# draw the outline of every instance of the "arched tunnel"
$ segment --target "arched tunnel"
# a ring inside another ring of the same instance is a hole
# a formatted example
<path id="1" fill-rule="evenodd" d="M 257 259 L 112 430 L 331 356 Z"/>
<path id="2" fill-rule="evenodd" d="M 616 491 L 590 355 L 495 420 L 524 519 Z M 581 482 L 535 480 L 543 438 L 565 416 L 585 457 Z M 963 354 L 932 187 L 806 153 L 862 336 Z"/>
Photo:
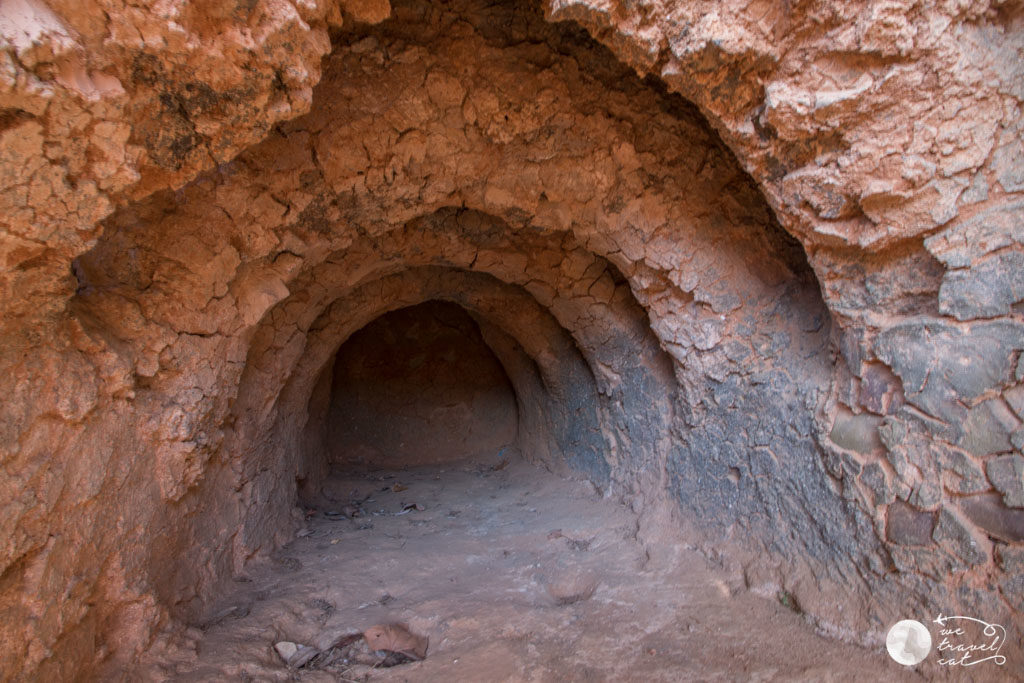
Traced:
<path id="1" fill-rule="evenodd" d="M 291 660 L 273 643 L 286 640 L 330 653 L 303 619 L 334 627 L 362 611 L 383 617 L 392 594 L 355 595 L 347 580 L 379 562 L 382 573 L 428 560 L 389 545 L 399 522 L 439 533 L 430 541 L 454 566 L 481 561 L 462 525 L 476 519 L 521 533 L 487 571 L 519 572 L 516 586 L 547 585 L 548 603 L 578 610 L 578 647 L 603 652 L 590 672 L 623 677 L 661 670 L 699 676 L 718 670 L 707 657 L 695 668 L 651 655 L 642 666 L 589 636 L 585 626 L 620 618 L 602 609 L 627 604 L 651 626 L 622 641 L 638 652 L 686 651 L 666 615 L 630 593 L 629 573 L 659 577 L 649 590 L 680 610 L 705 594 L 762 601 L 752 611 L 794 635 L 808 621 L 821 633 L 873 648 L 896 616 L 943 600 L 1005 608 L 996 581 L 972 594 L 934 587 L 970 556 L 925 547 L 1019 542 L 1016 516 L 984 540 L 925 500 L 929 469 L 885 454 L 911 442 L 926 417 L 902 397 L 910 374 L 848 332 L 852 306 L 837 293 L 825 250 L 811 267 L 803 244 L 782 226 L 767 196 L 702 111 L 653 76 L 643 78 L 573 22 L 552 22 L 532 3 L 398 0 L 383 21 L 335 24 L 308 112 L 267 127 L 257 143 L 173 189 L 139 192 L 116 207 L 71 267 L 74 291 L 61 320 L 70 328 L 68 382 L 95 375 L 97 390 L 60 403 L 78 459 L 67 466 L 68 486 L 25 474 L 69 530 L 36 544 L 37 529 L 12 538 L 27 550 L 3 579 L 24 592 L 50 581 L 68 596 L 55 610 L 23 605 L 11 613 L 49 625 L 16 658 L 53 679 L 117 675 L 193 679 L 284 671 Z M 561 653 L 523 649 L 549 625 L 510 627 L 490 649 L 473 650 L 453 636 L 489 625 L 415 614 L 433 602 L 403 605 L 409 629 L 434 633 L 431 647 L 478 669 L 419 669 L 425 680 L 469 679 L 510 658 L 556 676 Z M 261 605 L 286 595 L 310 603 L 260 632 Z M 311 577 L 335 546 L 346 563 L 319 594 L 294 576 Z M 637 562 L 602 575 L 592 548 L 618 548 Z M 565 485 L 547 499 L 578 507 L 548 524 L 534 499 Z M 259 640 L 259 662 L 228 662 L 245 651 L 242 639 Z M 781 665 L 785 676 L 817 671 L 799 657 Z M 562 591 L 563 576 L 592 586 Z M 841 654 L 855 668 L 865 650 Z M 551 555 L 563 539 L 570 556 Z M 732 655 L 754 646 L 740 638 Z"/>
<path id="2" fill-rule="evenodd" d="M 172 195 L 161 193 L 114 214 L 97 246 L 78 260 L 80 316 L 114 331 L 130 305 L 147 321 L 146 341 L 133 342 L 152 378 L 134 400 L 177 398 L 181 420 L 161 425 L 155 439 L 158 495 L 173 504 L 159 526 L 164 542 L 152 545 L 148 574 L 163 602 L 184 619 L 197 618 L 214 586 L 288 533 L 297 499 L 314 504 L 331 467 L 362 458 L 374 466 L 430 464 L 432 448 L 426 426 L 403 436 L 402 389 L 380 386 L 374 398 L 341 381 L 383 382 L 405 363 L 383 330 L 435 301 L 456 307 L 511 389 L 501 413 L 473 417 L 508 435 L 488 448 L 509 447 L 554 472 L 586 479 L 639 512 L 673 498 L 690 524 L 751 543 L 792 545 L 793 556 L 828 561 L 840 539 L 860 550 L 856 521 L 843 512 L 807 514 L 815 495 L 835 498 L 813 443 L 813 410 L 827 390 L 830 322 L 803 251 L 778 226 L 757 190 L 700 115 L 683 101 L 639 80 L 576 30 L 509 7 L 466 6 L 467 18 L 411 2 L 395 6 L 395 18 L 374 30 L 338 35 L 310 114 L 280 127 L 262 144 Z M 447 425 L 436 415 L 418 418 L 453 439 L 473 424 Z M 452 392 L 470 392 L 469 370 L 452 367 Z M 350 345 L 366 354 L 395 353 L 395 358 L 345 360 Z M 431 400 L 427 385 L 405 389 L 420 401 Z M 345 454 L 339 446 L 356 433 L 367 434 Z M 415 439 L 415 453 L 403 453 L 402 438 Z M 175 560 L 187 548 L 187 567 Z"/>

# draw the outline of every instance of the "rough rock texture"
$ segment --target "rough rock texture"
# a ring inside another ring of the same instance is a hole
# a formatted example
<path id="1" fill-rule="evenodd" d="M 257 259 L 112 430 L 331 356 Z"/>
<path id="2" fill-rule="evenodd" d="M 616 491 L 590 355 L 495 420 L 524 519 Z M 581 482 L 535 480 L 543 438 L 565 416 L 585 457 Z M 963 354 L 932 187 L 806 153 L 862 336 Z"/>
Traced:
<path id="1" fill-rule="evenodd" d="M 545 4 L 291 1 L 117 3 L 10 0 L 0 5 L 0 387 L 0 463 L 0 673 L 53 680 L 87 674 L 104 659 L 128 667 L 159 631 L 200 613 L 223 582 L 292 533 L 296 498 L 314 492 L 327 467 L 332 360 L 345 339 L 389 311 L 439 299 L 460 305 L 473 317 L 516 392 L 519 447 L 530 460 L 590 479 L 640 512 L 672 500 L 696 545 L 742 570 L 756 591 L 786 590 L 822 627 L 873 643 L 895 617 L 960 610 L 1019 622 L 1024 414 L 1022 58 L 1024 10 L 1019 2 L 637 2 L 554 0 Z"/>

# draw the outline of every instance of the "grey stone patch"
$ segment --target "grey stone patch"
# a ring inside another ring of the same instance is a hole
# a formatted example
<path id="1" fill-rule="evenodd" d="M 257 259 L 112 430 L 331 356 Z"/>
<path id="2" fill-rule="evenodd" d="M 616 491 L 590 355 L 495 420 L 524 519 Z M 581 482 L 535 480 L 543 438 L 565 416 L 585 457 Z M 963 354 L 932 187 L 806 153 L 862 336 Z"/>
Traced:
<path id="1" fill-rule="evenodd" d="M 983 173 L 976 173 L 972 182 L 968 189 L 964 191 L 960 198 L 961 205 L 968 205 L 977 203 L 988 199 L 988 184 Z"/>
<path id="2" fill-rule="evenodd" d="M 895 494 L 887 479 L 884 469 L 879 463 L 875 462 L 864 466 L 860 476 L 860 480 L 867 490 L 872 494 L 874 506 L 887 505 L 895 501 Z"/>
<path id="3" fill-rule="evenodd" d="M 1019 429 L 1010 435 L 1010 440 L 1015 449 L 1019 451 L 1024 451 L 1024 429 Z"/>
<path id="4" fill-rule="evenodd" d="M 883 447 L 878 429 L 883 419 L 875 415 L 867 414 L 856 415 L 844 409 L 839 410 L 828 439 L 841 448 L 858 453 L 867 455 Z"/>
<path id="5" fill-rule="evenodd" d="M 937 226 L 952 220 L 957 216 L 958 212 L 957 200 L 967 184 L 967 180 L 957 177 L 943 179 L 936 178 L 929 182 L 926 187 L 932 188 L 938 196 L 931 205 L 929 214 Z"/>
<path id="6" fill-rule="evenodd" d="M 886 458 L 894 470 L 899 480 L 905 482 L 913 480 L 915 473 L 905 454 L 902 450 L 891 450 L 886 452 Z"/>
<path id="7" fill-rule="evenodd" d="M 897 571 L 906 574 L 911 574 L 917 571 L 917 567 L 914 556 L 910 549 L 899 547 L 890 547 L 890 556 Z"/>
<path id="8" fill-rule="evenodd" d="M 1017 385 L 1003 392 L 1003 398 L 1020 419 L 1024 419 L 1024 385 Z"/>
<path id="9" fill-rule="evenodd" d="M 739 308 L 741 304 L 740 298 L 729 289 L 729 285 L 723 284 L 715 287 L 714 291 L 708 289 L 701 292 L 706 296 L 706 300 L 715 313 L 727 313 L 735 310 Z"/>
<path id="10" fill-rule="evenodd" d="M 886 536 L 890 542 L 907 546 L 924 546 L 933 544 L 933 535 L 936 519 L 936 514 L 932 512 L 924 512 L 917 510 L 903 502 L 898 501 L 889 506 L 887 513 Z"/>
<path id="11" fill-rule="evenodd" d="M 880 439 L 887 450 L 894 451 L 898 449 L 903 443 L 907 436 L 907 427 L 904 422 L 894 417 L 886 417 L 879 426 L 877 431 Z"/>
<path id="12" fill-rule="evenodd" d="M 889 570 L 888 565 L 879 554 L 871 553 L 867 559 L 869 569 L 874 573 L 880 576 L 884 576 Z"/>
<path id="13" fill-rule="evenodd" d="M 930 480 L 925 480 L 918 484 L 914 489 L 908 501 L 912 505 L 919 508 L 927 510 L 935 509 L 941 502 L 941 491 L 937 484 Z"/>
<path id="14" fill-rule="evenodd" d="M 1005 129 L 1000 137 L 1000 142 L 992 157 L 991 168 L 1000 184 L 1008 192 L 1016 192 L 1024 189 L 1024 122 L 1018 120 L 1015 124 Z"/>
<path id="15" fill-rule="evenodd" d="M 1000 399 L 991 399 L 980 404 L 969 410 L 963 425 L 964 434 L 958 445 L 972 454 L 980 456 L 1009 451 L 1013 449 L 1009 436 L 1019 423 L 1009 411 Z"/>
<path id="16" fill-rule="evenodd" d="M 597 392 L 592 375 L 574 361 L 571 371 L 575 380 L 563 391 L 561 399 L 566 408 L 563 415 L 552 415 L 551 419 L 565 421 L 561 428 L 553 430 L 555 442 L 559 451 L 564 454 L 567 464 L 574 470 L 583 474 L 600 487 L 606 486 L 611 479 L 611 467 L 603 455 L 607 447 L 601 434 L 597 408 L 588 395 Z"/>
<path id="17" fill-rule="evenodd" d="M 864 331 L 858 328 L 852 328 L 843 331 L 840 341 L 840 348 L 841 354 L 846 363 L 848 368 L 853 375 L 860 375 L 861 367 L 864 357 L 863 347 L 864 337 Z"/>
<path id="18" fill-rule="evenodd" d="M 952 572 L 966 570 L 968 567 L 944 550 L 933 545 L 929 547 L 904 547 L 896 545 L 889 545 L 890 554 L 897 569 L 906 576 L 912 576 L 916 573 L 937 582 L 947 581 Z M 928 584 L 929 593 L 943 590 L 941 583 L 937 586 Z M 932 595 L 933 599 L 942 600 L 938 596 Z"/>
<path id="19" fill-rule="evenodd" d="M 737 374 L 730 374 L 723 381 L 714 387 L 713 392 L 713 397 L 714 401 L 719 407 L 730 408 L 736 404 L 744 388 L 745 383 Z"/>
<path id="20" fill-rule="evenodd" d="M 1017 366 L 1015 374 L 1015 378 L 1017 382 L 1024 382 L 1024 354 L 1021 354 L 1018 359 Z"/>
<path id="21" fill-rule="evenodd" d="M 750 356 L 752 352 L 748 345 L 739 341 L 733 340 L 723 344 L 723 350 L 727 358 L 735 363 L 740 364 Z"/>
<path id="22" fill-rule="evenodd" d="M 865 498 L 861 489 L 856 485 L 857 479 L 861 473 L 863 465 L 849 454 L 844 454 L 842 458 L 841 494 L 844 500 L 862 502 L 865 507 L 869 506 L 869 501 Z"/>
<path id="23" fill-rule="evenodd" d="M 842 477 L 843 469 L 842 467 L 843 461 L 842 455 L 837 451 L 826 449 L 822 456 L 824 465 L 827 472 L 834 478 L 839 479 Z"/>
<path id="24" fill-rule="evenodd" d="M 1004 204 L 977 214 L 972 218 L 960 222 L 924 240 L 924 247 L 949 269 L 968 268 L 981 256 L 1022 241 L 1020 226 L 1021 218 L 1024 213 L 1024 200 Z"/>
<path id="25" fill-rule="evenodd" d="M 689 341 L 698 350 L 706 351 L 712 349 L 721 341 L 723 333 L 723 323 L 715 316 L 706 316 L 694 320 L 678 333 L 683 340 Z"/>
<path id="26" fill-rule="evenodd" d="M 1013 321 L 995 321 L 973 325 L 966 331 L 949 323 L 934 320 L 905 322 L 880 332 L 875 342 L 875 353 L 902 379 L 906 400 L 928 414 L 939 418 L 954 428 L 967 417 L 965 403 L 970 404 L 986 392 L 1010 383 L 1011 360 L 1016 352 L 1024 348 L 1024 325 Z"/>
<path id="27" fill-rule="evenodd" d="M 1024 612 L 1024 574 L 1011 574 L 999 584 L 1004 598 L 1013 608 L 1019 612 Z"/>
<path id="28" fill-rule="evenodd" d="M 1001 544 L 997 544 L 995 551 L 995 556 L 1000 567 L 1009 574 L 1019 574 L 1024 575 L 1024 547 L 1014 547 Z"/>
<path id="29" fill-rule="evenodd" d="M 936 457 L 938 464 L 946 471 L 955 475 L 956 482 L 950 488 L 956 492 L 962 494 L 978 493 L 987 490 L 991 487 L 980 466 L 968 455 L 956 449 L 937 444 Z"/>
<path id="30" fill-rule="evenodd" d="M 1000 494 L 992 493 L 968 497 L 961 500 L 961 508 L 969 519 L 991 536 L 997 539 L 1015 543 L 1024 541 L 1024 510 L 1009 508 L 1003 505 Z"/>
<path id="31" fill-rule="evenodd" d="M 981 565 L 988 561 L 988 556 L 970 530 L 955 512 L 945 507 L 939 511 L 932 537 L 935 542 L 946 547 L 954 554 L 969 565 Z"/>
<path id="32" fill-rule="evenodd" d="M 735 373 L 734 366 L 725 359 L 723 355 L 717 349 L 713 351 L 702 353 L 697 356 L 702 360 L 703 373 L 706 377 L 720 383 L 725 381 L 728 376 Z"/>
<path id="33" fill-rule="evenodd" d="M 939 308 L 941 313 L 954 316 L 959 320 L 969 320 L 1009 314 L 1013 304 L 1024 299 L 1024 253 L 1017 251 L 1007 251 L 992 255 L 971 268 L 950 271 L 945 274 L 939 292 Z"/>
<path id="34" fill-rule="evenodd" d="M 823 576 L 845 581 L 855 580 L 859 571 L 853 560 L 879 547 L 879 539 L 860 503 L 845 499 L 830 474 L 838 479 L 843 473 L 844 461 L 839 452 L 821 451 L 812 435 L 816 432 L 813 414 L 805 405 L 814 397 L 798 387 L 810 385 L 811 366 L 796 357 L 785 369 L 777 367 L 763 372 L 761 384 L 748 385 L 740 392 L 732 409 L 699 410 L 687 421 L 693 427 L 676 431 L 678 442 L 665 463 L 673 496 L 711 538 L 726 531 L 731 524 L 739 524 L 748 537 L 763 539 L 768 552 L 786 558 L 801 558 L 817 567 Z M 743 478 L 743 486 L 722 486 L 723 469 L 746 461 L 750 476 Z M 762 445 L 751 448 L 748 434 Z M 758 335 L 755 341 L 770 341 L 766 336 Z M 845 467 L 857 469 L 848 458 Z"/>
<path id="35" fill-rule="evenodd" d="M 935 453 L 936 441 L 931 434 L 909 415 L 901 415 L 901 418 L 892 417 L 886 418 L 878 431 L 887 448 L 885 456 L 897 475 L 897 495 L 906 499 L 913 497 L 915 503 L 932 508 L 937 502 L 941 477 L 941 472 Z M 921 485 L 928 481 L 928 486 L 922 489 Z"/>
<path id="36" fill-rule="evenodd" d="M 898 406 L 902 392 L 900 381 L 889 368 L 879 363 L 865 364 L 861 376 L 859 401 L 866 410 L 878 414 L 891 414 Z"/>
<path id="37" fill-rule="evenodd" d="M 986 463 L 986 472 L 993 485 L 1003 496 L 1003 501 L 1006 506 L 1019 508 L 1024 507 L 1024 457 L 1016 454 L 993 458 Z"/>
<path id="38" fill-rule="evenodd" d="M 774 358 L 778 357 L 780 353 L 790 348 L 792 344 L 792 340 L 789 334 L 784 332 L 774 331 L 765 340 L 758 344 L 757 351 L 767 358 Z"/>

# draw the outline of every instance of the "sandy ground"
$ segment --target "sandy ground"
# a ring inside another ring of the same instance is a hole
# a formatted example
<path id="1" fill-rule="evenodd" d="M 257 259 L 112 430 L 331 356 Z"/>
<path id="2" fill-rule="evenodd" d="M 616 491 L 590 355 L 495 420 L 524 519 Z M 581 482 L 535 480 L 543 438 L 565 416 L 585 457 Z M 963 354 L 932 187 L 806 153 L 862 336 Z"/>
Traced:
<path id="1" fill-rule="evenodd" d="M 336 502 L 310 515 L 305 530 L 272 559 L 254 565 L 201 628 L 191 628 L 187 647 L 167 650 L 138 673 L 145 680 L 466 681 L 898 680 L 916 678 L 916 673 L 892 662 L 887 655 L 821 637 L 797 614 L 778 603 L 743 591 L 733 593 L 695 552 L 681 552 L 670 566 L 655 567 L 637 536 L 637 517 L 621 505 L 598 496 L 589 484 L 562 480 L 519 459 L 498 470 L 479 462 L 330 479 L 324 490 Z M 341 636 L 388 622 L 405 622 L 413 632 L 430 638 L 426 659 L 388 668 L 347 666 L 329 671 L 287 668 L 272 646 L 282 640 L 324 649 Z M 351 518 L 338 515 L 346 503 L 363 500 L 362 515 Z M 423 507 L 397 514 L 412 503 Z"/>

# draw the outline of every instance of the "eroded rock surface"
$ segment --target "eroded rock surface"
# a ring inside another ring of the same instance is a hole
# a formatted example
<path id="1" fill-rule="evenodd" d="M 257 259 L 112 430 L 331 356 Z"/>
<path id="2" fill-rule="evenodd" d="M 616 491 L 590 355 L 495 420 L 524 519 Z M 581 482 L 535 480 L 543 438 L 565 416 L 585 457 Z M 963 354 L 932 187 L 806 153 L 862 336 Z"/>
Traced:
<path id="1" fill-rule="evenodd" d="M 546 4 L 286 1 L 136 5 L 12 0 L 0 6 L 0 161 L 0 378 L 6 397 L 0 417 L 0 594 L 3 674 L 70 679 L 105 661 L 129 667 L 160 632 L 198 615 L 247 562 L 292 537 L 296 497 L 310 496 L 327 469 L 332 359 L 347 338 L 387 312 L 440 299 L 468 310 L 512 385 L 517 400 L 517 446 L 527 458 L 563 474 L 586 477 L 639 512 L 670 501 L 692 543 L 746 577 L 747 587 L 773 595 L 783 589 L 825 630 L 874 644 L 895 617 L 959 609 L 1020 623 L 1020 580 L 1024 364 L 1021 97 L 1024 12 L 1018 2 L 941 3 L 551 2 Z"/>

